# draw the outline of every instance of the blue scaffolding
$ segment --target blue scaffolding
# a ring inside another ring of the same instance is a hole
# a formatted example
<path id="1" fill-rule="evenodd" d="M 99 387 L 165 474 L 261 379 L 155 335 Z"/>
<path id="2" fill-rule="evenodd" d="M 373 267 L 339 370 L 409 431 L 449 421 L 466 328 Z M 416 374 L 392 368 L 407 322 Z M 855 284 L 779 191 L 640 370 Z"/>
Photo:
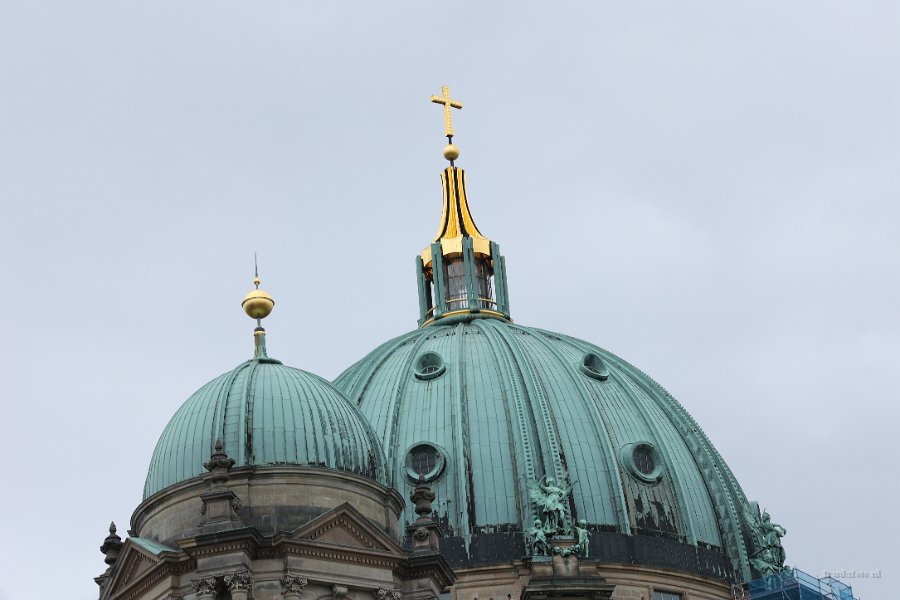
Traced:
<path id="1" fill-rule="evenodd" d="M 748 585 L 749 596 L 750 600 L 856 600 L 853 595 L 851 587 L 833 578 L 829 577 L 820 579 L 796 569 L 791 569 L 780 573 L 751 581 Z"/>

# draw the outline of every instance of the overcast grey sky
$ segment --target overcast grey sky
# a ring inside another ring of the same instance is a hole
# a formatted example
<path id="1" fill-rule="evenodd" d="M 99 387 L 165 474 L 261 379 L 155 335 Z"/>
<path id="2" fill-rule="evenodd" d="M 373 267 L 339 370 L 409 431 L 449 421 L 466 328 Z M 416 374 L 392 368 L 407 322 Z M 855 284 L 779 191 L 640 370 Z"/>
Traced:
<path id="1" fill-rule="evenodd" d="M 257 250 L 264 286 L 278 302 L 268 322 L 270 355 L 331 379 L 379 343 L 414 327 L 418 309 L 412 257 L 430 241 L 440 217 L 441 110 L 427 100 L 445 82 L 466 107 L 453 115 L 474 216 L 507 257 L 513 317 L 519 322 L 582 337 L 615 352 L 652 375 L 687 407 L 726 458 L 746 492 L 787 529 L 788 562 L 816 575 L 831 570 L 882 570 L 882 580 L 847 580 L 865 600 L 894 598 L 900 574 L 897 461 L 900 264 L 900 6 L 896 2 L 832 1 L 519 3 L 487 2 L 425 3 L 31 1 L 0 1 L 0 221 L 3 409 L 0 559 L 0 599 L 97 596 L 93 578 L 105 568 L 99 548 L 111 518 L 124 531 L 140 496 L 150 454 L 169 417 L 196 388 L 251 356 L 253 323 L 239 310 Z"/>

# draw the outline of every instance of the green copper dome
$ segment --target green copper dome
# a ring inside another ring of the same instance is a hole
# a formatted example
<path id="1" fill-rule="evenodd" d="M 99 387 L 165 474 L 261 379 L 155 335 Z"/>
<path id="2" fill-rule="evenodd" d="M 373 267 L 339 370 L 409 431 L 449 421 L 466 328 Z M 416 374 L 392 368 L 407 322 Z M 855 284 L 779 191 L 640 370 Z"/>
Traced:
<path id="1" fill-rule="evenodd" d="M 209 382 L 192 395 L 177 411 L 164 430 L 153 453 L 144 489 L 144 499 L 167 487 L 206 473 L 202 463 L 208 461 L 217 439 L 221 439 L 225 450 L 235 461 L 235 467 L 254 465 L 313 465 L 350 472 L 384 482 L 384 459 L 376 436 L 354 406 L 326 380 L 304 371 L 286 366 L 275 360 L 263 356 L 248 361 Z"/>
<path id="2" fill-rule="evenodd" d="M 686 410 L 650 377 L 620 358 L 596 346 L 568 336 L 514 324 L 504 319 L 470 317 L 444 320 L 388 341 L 340 375 L 334 383 L 359 407 L 384 443 L 390 481 L 401 493 L 410 491 L 421 473 L 438 496 L 435 505 L 447 536 L 442 544 L 453 564 L 497 563 L 520 558 L 524 553 L 523 537 L 538 511 L 529 497 L 529 485 L 547 476 L 570 487 L 567 511 L 573 523 L 584 520 L 592 534 L 592 555 L 606 562 L 639 562 L 689 570 L 717 578 L 749 580 L 752 558 L 758 551 L 759 510 L 749 502 L 724 461 Z"/>
<path id="3" fill-rule="evenodd" d="M 779 539 L 786 532 L 745 496 L 725 462 L 684 408 L 650 377 L 617 356 L 579 339 L 512 323 L 505 260 L 496 242 L 489 241 L 476 228 L 468 207 L 464 173 L 452 163 L 442 174 L 443 208 L 439 234 L 415 261 L 419 303 L 419 329 L 388 341 L 340 375 L 334 382 L 361 410 L 384 444 L 389 482 L 403 494 L 423 478 L 437 496 L 435 516 L 443 528 L 442 551 L 452 565 L 507 564 L 527 556 L 542 557 L 565 552 L 566 536 L 577 535 L 577 550 L 584 559 L 676 569 L 729 581 L 744 581 L 783 570 L 784 553 Z M 407 524 L 416 518 L 407 506 Z"/>

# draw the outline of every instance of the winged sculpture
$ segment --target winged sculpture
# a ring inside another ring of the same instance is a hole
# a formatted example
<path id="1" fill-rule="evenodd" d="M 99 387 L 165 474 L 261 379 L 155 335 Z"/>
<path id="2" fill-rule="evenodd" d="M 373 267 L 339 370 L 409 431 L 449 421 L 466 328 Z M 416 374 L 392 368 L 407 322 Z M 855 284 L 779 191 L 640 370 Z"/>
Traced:
<path id="1" fill-rule="evenodd" d="M 545 531 L 552 534 L 564 530 L 566 525 L 565 512 L 566 500 L 573 486 L 563 487 L 558 486 L 553 478 L 544 477 L 537 481 L 526 481 L 530 501 L 540 512 L 543 519 Z"/>

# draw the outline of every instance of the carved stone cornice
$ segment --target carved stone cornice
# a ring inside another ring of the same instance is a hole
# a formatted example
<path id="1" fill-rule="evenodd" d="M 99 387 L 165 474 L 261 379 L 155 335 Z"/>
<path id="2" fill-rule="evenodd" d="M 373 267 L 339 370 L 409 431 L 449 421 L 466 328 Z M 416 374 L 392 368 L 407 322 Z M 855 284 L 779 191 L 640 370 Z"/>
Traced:
<path id="1" fill-rule="evenodd" d="M 614 592 L 616 585 L 607 583 L 602 577 L 532 577 L 522 592 L 521 600 L 565 600 L 575 597 L 586 598 L 592 600 L 609 600 Z"/>
<path id="2" fill-rule="evenodd" d="M 457 576 L 447 562 L 443 555 L 437 552 L 428 552 L 426 553 L 414 553 L 395 571 L 402 579 L 428 578 L 433 581 L 438 589 L 444 589 L 454 584 Z"/>

